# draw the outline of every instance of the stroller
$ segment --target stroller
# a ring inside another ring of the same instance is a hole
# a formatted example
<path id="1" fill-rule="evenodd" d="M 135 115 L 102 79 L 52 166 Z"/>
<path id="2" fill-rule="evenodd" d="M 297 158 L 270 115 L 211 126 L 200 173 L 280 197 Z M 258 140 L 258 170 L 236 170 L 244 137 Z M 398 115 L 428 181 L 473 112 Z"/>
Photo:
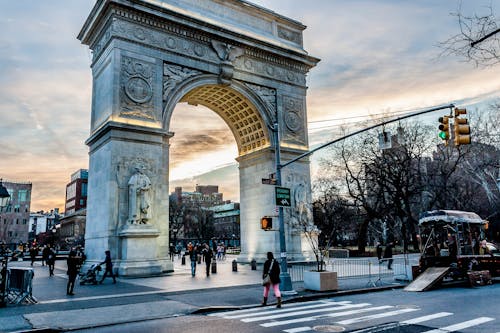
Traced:
<path id="1" fill-rule="evenodd" d="M 81 272 L 80 274 L 79 272 L 80 285 L 84 285 L 86 283 L 97 285 L 98 282 L 97 277 L 98 273 L 102 270 L 100 264 L 92 264 L 90 268 L 88 269 L 86 273 Z"/>

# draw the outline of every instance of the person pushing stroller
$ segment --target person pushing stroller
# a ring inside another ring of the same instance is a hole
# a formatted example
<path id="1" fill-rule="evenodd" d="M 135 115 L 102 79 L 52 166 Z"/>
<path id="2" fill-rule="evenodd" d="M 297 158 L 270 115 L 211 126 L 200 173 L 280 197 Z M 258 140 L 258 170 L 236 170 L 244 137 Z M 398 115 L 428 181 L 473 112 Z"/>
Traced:
<path id="1" fill-rule="evenodd" d="M 99 282 L 101 285 L 107 276 L 109 272 L 109 276 L 113 278 L 113 284 L 117 283 L 116 282 L 116 279 L 114 274 L 113 271 L 113 267 L 111 259 L 110 251 L 106 249 L 105 254 L 105 259 L 104 261 L 100 263 L 100 265 L 105 264 L 105 271 L 102 278 Z"/>

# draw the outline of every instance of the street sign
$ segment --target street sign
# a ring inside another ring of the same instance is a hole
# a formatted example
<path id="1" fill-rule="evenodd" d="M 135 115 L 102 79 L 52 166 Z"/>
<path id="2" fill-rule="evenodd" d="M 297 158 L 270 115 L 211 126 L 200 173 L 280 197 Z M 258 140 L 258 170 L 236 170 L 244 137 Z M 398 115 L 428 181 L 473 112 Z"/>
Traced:
<path id="1" fill-rule="evenodd" d="M 276 179 L 262 178 L 262 184 L 272 185 L 276 185 L 277 181 L 276 183 Z"/>
<path id="2" fill-rule="evenodd" d="M 291 199 L 290 190 L 289 188 L 279 187 L 275 187 L 275 194 L 276 204 L 277 206 L 281 206 L 290 207 L 291 205 Z"/>

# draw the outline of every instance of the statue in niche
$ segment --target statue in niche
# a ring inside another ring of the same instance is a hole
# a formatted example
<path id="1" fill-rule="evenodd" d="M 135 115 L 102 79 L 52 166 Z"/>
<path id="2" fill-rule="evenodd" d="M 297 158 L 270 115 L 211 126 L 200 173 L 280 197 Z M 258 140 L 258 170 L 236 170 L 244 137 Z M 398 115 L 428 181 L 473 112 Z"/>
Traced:
<path id="1" fill-rule="evenodd" d="M 144 174 L 143 167 L 135 167 L 135 173 L 131 177 L 128 183 L 129 203 L 129 217 L 128 222 L 132 224 L 147 224 L 147 222 L 151 217 L 151 206 L 150 208 L 151 201 L 150 196 L 151 182 L 148 176 Z"/>

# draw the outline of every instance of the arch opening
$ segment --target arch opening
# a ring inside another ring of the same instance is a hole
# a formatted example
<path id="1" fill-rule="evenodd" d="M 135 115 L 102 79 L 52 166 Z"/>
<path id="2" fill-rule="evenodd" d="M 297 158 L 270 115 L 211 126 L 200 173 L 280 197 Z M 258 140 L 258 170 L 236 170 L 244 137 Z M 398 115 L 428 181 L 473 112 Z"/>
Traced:
<path id="1" fill-rule="evenodd" d="M 202 105 L 210 109 L 216 113 L 226 122 L 233 134 L 237 144 L 239 157 L 252 152 L 257 151 L 270 146 L 270 141 L 267 128 L 263 119 L 252 102 L 238 91 L 222 85 L 209 84 L 194 88 L 182 97 L 179 102 L 185 102 L 191 105 Z"/>

